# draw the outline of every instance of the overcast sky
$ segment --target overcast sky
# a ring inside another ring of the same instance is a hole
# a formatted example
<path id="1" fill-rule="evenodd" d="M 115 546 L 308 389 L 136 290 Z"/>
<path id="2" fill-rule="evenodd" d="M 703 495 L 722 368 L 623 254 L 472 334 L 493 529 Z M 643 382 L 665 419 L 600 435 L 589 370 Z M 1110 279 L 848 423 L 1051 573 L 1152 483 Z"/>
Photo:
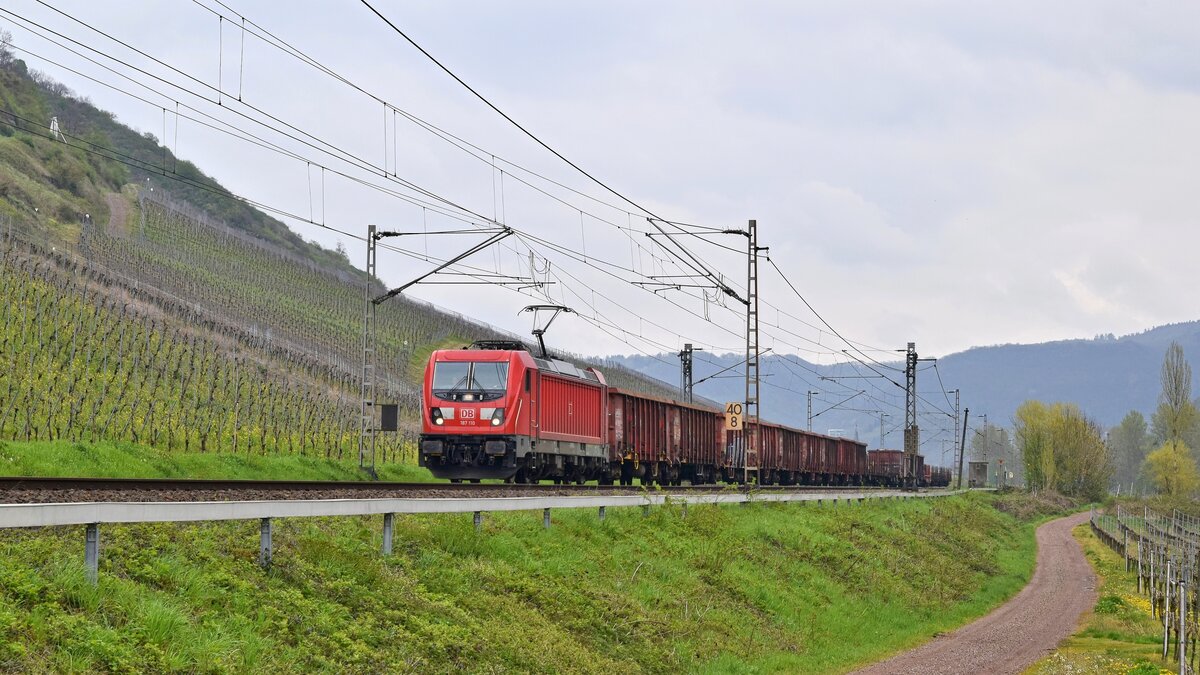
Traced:
<path id="1" fill-rule="evenodd" d="M 755 217 L 772 259 L 831 325 L 848 338 L 886 350 L 914 340 L 923 355 L 941 355 L 979 345 L 1137 332 L 1157 324 L 1197 319 L 1196 305 L 1200 153 L 1200 4 L 1192 2 L 662 2 L 375 2 L 376 7 L 449 68 L 561 153 L 644 207 L 665 218 L 731 229 Z M 530 276 L 529 246 L 538 271 L 551 259 L 550 295 L 583 315 L 558 319 L 549 341 L 571 351 L 598 354 L 675 350 L 685 341 L 732 350 L 741 346 L 740 304 L 700 301 L 704 288 L 651 292 L 627 282 L 682 271 L 654 260 L 646 219 L 539 147 L 483 105 L 359 3 L 227 1 L 228 24 L 197 4 L 180 2 L 54 2 L 55 6 L 195 77 L 169 72 L 32 0 L 15 0 L 11 11 L 162 76 L 183 90 L 107 62 L 160 93 L 137 90 L 157 104 L 142 103 L 24 53 L 22 57 L 139 130 L 163 137 L 178 151 L 239 195 L 357 234 L 369 224 L 415 232 L 472 226 L 333 175 L 334 168 L 411 195 L 400 178 L 474 211 L 476 224 L 495 217 L 527 235 L 468 261 L 493 273 Z M 827 362 L 847 346 L 831 335 L 764 261 L 761 271 L 765 346 Z M 527 333 L 530 321 L 516 311 L 536 300 L 502 288 L 427 285 L 410 294 L 516 332 Z M 497 170 L 399 116 L 380 103 L 242 32 L 238 12 L 372 94 L 497 156 Z M 277 135 L 235 113 L 262 117 L 235 101 L 241 100 L 397 176 L 388 180 Z M 176 101 L 262 135 L 331 170 L 322 171 L 182 120 L 173 117 Z M 114 84 L 118 78 L 33 35 L 10 16 L 0 16 L 17 45 Z M 686 246 L 742 287 L 746 260 L 689 237 Z M 486 235 L 407 237 L 402 245 L 447 257 Z M 399 285 L 429 266 L 385 250 L 380 257 L 382 277 Z M 293 229 L 330 247 L 341 240 L 360 263 L 363 243 L 290 219 Z M 537 242 L 537 238 L 601 260 L 602 273 Z M 589 199 L 512 168 L 507 160 L 595 198 Z M 744 239 L 728 235 L 710 240 L 744 248 Z M 224 107 L 194 96 L 215 97 L 219 77 Z"/>

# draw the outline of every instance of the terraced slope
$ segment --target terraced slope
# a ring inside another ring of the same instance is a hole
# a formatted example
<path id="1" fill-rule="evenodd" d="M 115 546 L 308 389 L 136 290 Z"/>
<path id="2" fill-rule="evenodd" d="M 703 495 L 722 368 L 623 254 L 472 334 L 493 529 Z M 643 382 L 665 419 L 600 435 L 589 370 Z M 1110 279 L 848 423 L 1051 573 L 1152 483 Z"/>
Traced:
<path id="1" fill-rule="evenodd" d="M 0 315 L 0 392 L 8 404 L 0 415 L 0 439 L 138 442 L 169 450 L 312 454 L 339 458 L 357 454 L 361 341 L 362 282 L 347 273 L 332 271 L 237 230 L 202 220 L 163 198 L 140 199 L 133 188 L 109 197 L 110 212 L 121 216 L 81 226 L 77 252 L 41 245 L 17 235 L 0 239 L 0 281 L 6 296 Z M 486 326 L 400 297 L 378 309 L 379 400 L 401 404 L 404 432 L 381 435 L 377 448 L 379 461 L 411 460 L 423 363 L 432 349 L 505 336 Z M 665 396 L 672 394 L 670 386 L 621 369 L 604 367 L 612 384 Z"/>

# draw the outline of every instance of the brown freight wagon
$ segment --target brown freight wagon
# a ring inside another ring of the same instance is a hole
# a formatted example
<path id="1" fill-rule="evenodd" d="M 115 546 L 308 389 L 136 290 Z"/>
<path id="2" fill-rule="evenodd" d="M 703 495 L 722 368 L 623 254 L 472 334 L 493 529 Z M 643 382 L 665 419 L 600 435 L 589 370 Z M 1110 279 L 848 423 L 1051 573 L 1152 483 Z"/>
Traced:
<path id="1" fill-rule="evenodd" d="M 609 422 L 608 429 L 610 460 L 621 464 L 621 480 L 623 484 L 632 484 L 632 478 L 639 478 L 643 481 L 678 485 L 686 478 L 694 483 L 713 482 L 715 469 L 723 456 L 725 432 L 723 415 L 708 408 L 627 392 L 610 387 L 608 391 Z"/>
<path id="2" fill-rule="evenodd" d="M 882 449 L 868 452 L 868 474 L 870 482 L 877 485 L 891 487 L 899 486 L 903 460 L 903 451 Z"/>

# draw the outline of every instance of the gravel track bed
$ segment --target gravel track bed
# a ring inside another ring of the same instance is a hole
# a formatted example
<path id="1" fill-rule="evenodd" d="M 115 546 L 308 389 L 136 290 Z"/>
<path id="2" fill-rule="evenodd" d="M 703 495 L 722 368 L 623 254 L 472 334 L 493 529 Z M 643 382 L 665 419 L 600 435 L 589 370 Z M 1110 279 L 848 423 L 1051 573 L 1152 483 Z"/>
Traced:
<path id="1" fill-rule="evenodd" d="M 239 501 L 408 498 L 467 498 L 627 495 L 643 494 L 639 489 L 621 490 L 606 490 L 526 488 L 517 487 L 479 491 L 439 488 L 435 486 L 427 489 L 384 490 L 355 489 L 351 490 L 327 489 L 280 490 L 196 490 L 96 490 L 20 489 L 0 490 L 0 503 L 14 504 L 35 503 L 107 502 Z"/>

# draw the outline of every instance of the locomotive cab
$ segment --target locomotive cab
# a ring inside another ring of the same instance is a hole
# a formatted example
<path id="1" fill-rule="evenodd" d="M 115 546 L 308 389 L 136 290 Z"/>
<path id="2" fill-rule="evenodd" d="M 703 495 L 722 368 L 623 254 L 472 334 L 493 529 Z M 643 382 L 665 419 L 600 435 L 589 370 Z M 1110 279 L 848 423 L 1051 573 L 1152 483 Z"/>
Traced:
<path id="1" fill-rule="evenodd" d="M 607 468 L 608 454 L 604 434 L 607 411 L 607 384 L 595 369 L 580 369 L 567 362 L 533 356 L 517 342 L 477 342 L 467 349 L 434 351 L 426 368 L 422 402 L 423 417 L 419 461 L 437 477 L 454 480 L 492 478 L 534 482 L 544 478 L 581 482 L 589 478 L 600 478 Z"/>
<path id="2" fill-rule="evenodd" d="M 420 440 L 420 464 L 429 468 L 438 477 L 454 479 L 505 478 L 516 473 L 518 451 L 528 440 L 532 357 L 522 349 L 508 349 L 474 345 L 466 349 L 434 351 L 426 368 L 422 399 L 422 434 Z"/>

